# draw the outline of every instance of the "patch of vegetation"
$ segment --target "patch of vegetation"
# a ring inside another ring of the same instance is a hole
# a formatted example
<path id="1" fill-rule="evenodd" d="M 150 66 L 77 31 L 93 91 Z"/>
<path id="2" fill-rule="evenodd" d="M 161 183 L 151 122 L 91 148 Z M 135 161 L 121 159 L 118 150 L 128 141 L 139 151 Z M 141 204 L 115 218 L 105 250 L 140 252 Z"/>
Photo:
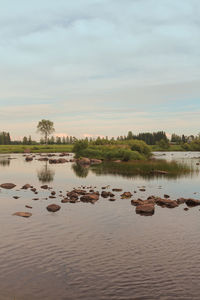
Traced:
<path id="1" fill-rule="evenodd" d="M 117 143 L 113 145 L 96 145 L 93 143 L 89 143 L 85 140 L 80 140 L 75 143 L 73 148 L 73 152 L 75 152 L 77 158 L 82 157 L 94 158 L 99 159 L 111 161 L 118 160 L 126 161 L 135 160 L 145 160 L 150 157 L 151 153 L 150 148 L 142 141 L 133 141 L 135 140 L 125 142 Z"/>

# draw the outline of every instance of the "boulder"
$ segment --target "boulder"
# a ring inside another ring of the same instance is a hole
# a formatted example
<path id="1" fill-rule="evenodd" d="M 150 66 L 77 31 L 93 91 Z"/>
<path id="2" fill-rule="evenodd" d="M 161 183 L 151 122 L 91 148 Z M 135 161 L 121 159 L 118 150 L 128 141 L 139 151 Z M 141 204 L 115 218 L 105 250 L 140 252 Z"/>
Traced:
<path id="1" fill-rule="evenodd" d="M 32 216 L 32 214 L 28 212 L 17 212 L 12 215 L 17 216 L 18 216 L 27 218 L 31 216 Z"/>
<path id="2" fill-rule="evenodd" d="M 1 184 L 0 187 L 6 189 L 13 189 L 16 185 L 12 183 L 3 183 L 5 184 Z"/>
<path id="3" fill-rule="evenodd" d="M 83 202 L 89 202 L 93 203 L 97 201 L 98 199 L 99 201 L 99 194 L 97 193 L 88 193 L 88 194 L 81 196 L 80 200 Z"/>
<path id="4" fill-rule="evenodd" d="M 154 214 L 155 210 L 155 205 L 153 204 L 143 204 L 136 206 L 136 214 L 144 215 L 146 216 L 150 216 Z"/>
<path id="5" fill-rule="evenodd" d="M 164 199 L 160 198 L 156 198 L 155 203 L 156 201 L 156 204 L 162 207 L 173 208 L 178 207 L 178 204 L 176 200 Z"/>
<path id="6" fill-rule="evenodd" d="M 60 210 L 61 207 L 59 205 L 55 204 L 51 204 L 46 207 L 48 211 L 52 212 L 56 212 L 56 211 Z"/>
<path id="7" fill-rule="evenodd" d="M 179 204 L 184 204 L 186 200 L 185 198 L 178 198 L 177 201 L 178 204 L 181 205 Z"/>
<path id="8" fill-rule="evenodd" d="M 200 200 L 192 199 L 186 199 L 185 202 L 187 206 L 192 207 L 200 205 Z"/>

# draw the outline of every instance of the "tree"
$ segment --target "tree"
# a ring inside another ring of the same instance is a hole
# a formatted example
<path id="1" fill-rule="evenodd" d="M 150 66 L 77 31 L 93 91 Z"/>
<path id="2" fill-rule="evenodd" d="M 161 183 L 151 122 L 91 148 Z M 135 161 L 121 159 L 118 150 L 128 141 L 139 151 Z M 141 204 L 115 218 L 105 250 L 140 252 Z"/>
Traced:
<path id="1" fill-rule="evenodd" d="M 47 144 L 48 136 L 54 132 L 55 131 L 54 127 L 54 123 L 53 122 L 49 120 L 44 120 L 44 119 L 40 121 L 37 126 L 37 132 L 41 133 L 44 137 L 44 141 L 46 145 Z"/>

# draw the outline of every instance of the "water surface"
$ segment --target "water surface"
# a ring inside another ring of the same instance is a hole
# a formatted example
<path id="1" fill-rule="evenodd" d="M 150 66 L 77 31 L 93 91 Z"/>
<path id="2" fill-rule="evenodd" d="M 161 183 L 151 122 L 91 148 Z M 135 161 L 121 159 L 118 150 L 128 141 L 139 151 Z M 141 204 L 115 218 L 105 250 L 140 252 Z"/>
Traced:
<path id="1" fill-rule="evenodd" d="M 81 299 L 85 300 L 102 299 L 124 300 L 135 299 L 170 299 L 199 299 L 200 290 L 199 283 L 200 241 L 199 228 L 200 212 L 198 207 L 193 208 L 186 212 L 183 205 L 177 208 L 171 209 L 156 207 L 155 215 L 151 217 L 143 217 L 135 214 L 135 207 L 131 206 L 130 200 L 120 200 L 120 193 L 116 193 L 116 201 L 112 202 L 102 198 L 93 205 L 88 203 L 66 204 L 61 203 L 60 190 L 63 195 L 74 187 L 82 186 L 93 186 L 97 190 L 101 191 L 101 187 L 109 185 L 108 190 L 118 187 L 126 191 L 137 191 L 133 198 L 145 198 L 150 195 L 162 196 L 166 193 L 170 195 L 172 200 L 178 197 L 192 197 L 200 200 L 200 177 L 199 173 L 188 174 L 177 178 L 168 178 L 164 176 L 143 177 L 138 175 L 130 178 L 119 175 L 104 174 L 98 175 L 90 169 L 85 169 L 85 174 L 75 171 L 71 163 L 55 165 L 35 160 L 27 163 L 21 154 L 0 156 L 0 183 L 12 182 L 18 185 L 12 190 L 0 190 L 0 223 L 1 227 L 0 236 L 0 299 L 49 299 Z M 200 160 L 200 153 L 185 153 L 167 153 L 161 157 L 159 153 L 155 153 L 156 157 L 169 160 L 173 159 L 200 168 L 196 165 Z M 50 191 L 40 189 L 41 184 L 49 184 L 57 193 L 56 199 L 43 200 L 50 195 Z M 61 210 L 55 214 L 47 212 L 46 205 L 53 203 L 61 205 Z M 18 217 L 11 215 L 17 211 L 31 211 L 33 215 L 28 219 Z M 38 189 L 38 195 L 34 195 L 32 191 L 19 189 L 28 182 Z M 28 210 L 24 205 L 31 205 L 34 209 Z M 142 186 L 146 187 L 146 192 L 139 191 Z M 31 200 L 36 197 L 40 199 L 36 201 Z M 15 200 L 13 196 L 20 196 Z"/>

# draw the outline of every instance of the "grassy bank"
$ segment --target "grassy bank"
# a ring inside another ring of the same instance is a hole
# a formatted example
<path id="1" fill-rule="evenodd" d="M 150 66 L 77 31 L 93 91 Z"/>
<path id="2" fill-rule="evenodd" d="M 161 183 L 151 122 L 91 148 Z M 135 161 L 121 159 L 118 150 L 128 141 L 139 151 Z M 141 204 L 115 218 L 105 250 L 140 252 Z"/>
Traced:
<path id="1" fill-rule="evenodd" d="M 72 152 L 73 145 L 0 145 L 0 154 L 19 153 L 23 153 L 28 149 L 30 149 L 30 152 L 33 153 L 48 153 L 67 152 Z"/>

